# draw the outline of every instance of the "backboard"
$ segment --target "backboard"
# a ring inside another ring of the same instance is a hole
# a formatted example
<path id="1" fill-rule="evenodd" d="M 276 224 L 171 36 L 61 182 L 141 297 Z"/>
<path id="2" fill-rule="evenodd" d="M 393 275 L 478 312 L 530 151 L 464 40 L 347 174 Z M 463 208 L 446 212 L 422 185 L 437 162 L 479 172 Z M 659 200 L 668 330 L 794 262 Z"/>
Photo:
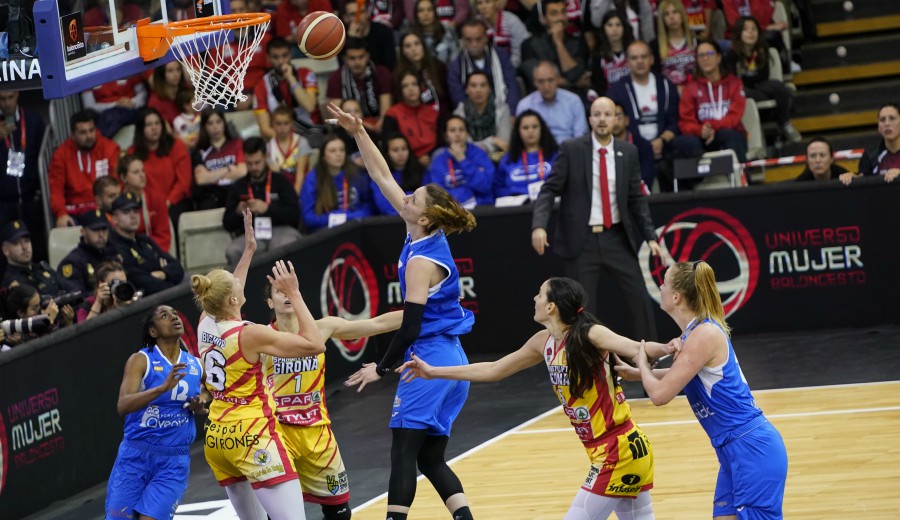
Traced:
<path id="1" fill-rule="evenodd" d="M 194 18 L 231 13 L 229 0 L 37 0 L 34 5 L 34 17 L 42 77 L 43 92 L 46 99 L 59 98 L 78 93 L 102 84 L 130 77 L 172 61 L 174 57 L 170 51 L 162 58 L 147 63 L 140 57 L 135 26 L 139 20 L 148 19 L 151 24 L 160 24 Z"/>

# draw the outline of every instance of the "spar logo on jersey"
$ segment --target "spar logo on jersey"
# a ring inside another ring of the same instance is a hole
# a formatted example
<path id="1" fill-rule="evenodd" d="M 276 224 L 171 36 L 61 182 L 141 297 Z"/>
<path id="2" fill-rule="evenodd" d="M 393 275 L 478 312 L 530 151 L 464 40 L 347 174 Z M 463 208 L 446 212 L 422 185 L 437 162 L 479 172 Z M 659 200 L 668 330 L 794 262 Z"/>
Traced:
<path id="1" fill-rule="evenodd" d="M 666 224 L 656 229 L 660 244 L 664 250 L 662 259 L 652 256 L 646 242 L 642 246 L 638 255 L 646 286 L 649 293 L 656 302 L 660 302 L 659 286 L 663 283 L 666 265 L 670 263 L 703 260 L 715 268 L 718 286 L 726 318 L 745 305 L 752 295 L 759 281 L 760 267 L 758 250 L 748 230 L 734 217 L 719 209 L 700 207 L 678 214 Z"/>
<path id="2" fill-rule="evenodd" d="M 351 242 L 346 242 L 337 248 L 323 274 L 320 293 L 321 311 L 323 315 L 339 317 L 350 320 L 370 319 L 376 315 L 379 298 L 378 284 L 371 266 L 357 246 Z M 337 346 L 343 357 L 349 361 L 356 361 L 364 352 L 369 338 L 362 338 L 354 340 L 340 340 L 332 338 L 331 341 Z"/>

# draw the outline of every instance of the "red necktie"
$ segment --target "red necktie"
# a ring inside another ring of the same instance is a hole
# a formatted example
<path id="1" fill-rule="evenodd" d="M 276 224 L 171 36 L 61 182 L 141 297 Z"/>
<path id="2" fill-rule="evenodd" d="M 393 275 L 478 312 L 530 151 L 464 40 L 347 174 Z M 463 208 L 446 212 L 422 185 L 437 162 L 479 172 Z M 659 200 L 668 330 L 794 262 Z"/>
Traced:
<path id="1" fill-rule="evenodd" d="M 605 158 L 607 151 L 604 147 L 599 148 L 599 163 L 600 167 L 599 180 L 603 222 L 603 226 L 608 227 L 613 225 L 608 179 L 607 164 Z"/>

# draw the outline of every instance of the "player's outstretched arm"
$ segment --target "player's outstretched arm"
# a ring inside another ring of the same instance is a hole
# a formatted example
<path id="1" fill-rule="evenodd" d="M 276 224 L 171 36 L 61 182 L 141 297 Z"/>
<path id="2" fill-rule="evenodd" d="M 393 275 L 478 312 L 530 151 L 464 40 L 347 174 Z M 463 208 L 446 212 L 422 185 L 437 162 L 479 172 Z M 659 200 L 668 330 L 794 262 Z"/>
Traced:
<path id="1" fill-rule="evenodd" d="M 368 337 L 396 330 L 400 328 L 403 316 L 403 311 L 392 311 L 370 319 L 358 320 L 347 320 L 342 318 L 331 316 L 324 317 L 316 322 L 323 338 L 354 339 Z"/>
<path id="2" fill-rule="evenodd" d="M 243 217 L 245 243 L 244 250 L 240 259 L 236 265 L 233 274 L 244 283 L 246 284 L 249 268 L 254 254 L 257 248 L 257 243 L 255 237 L 255 233 L 253 225 L 253 215 L 249 209 L 244 209 L 242 213 Z"/>
<path id="3" fill-rule="evenodd" d="M 393 177 L 390 169 L 380 150 L 363 127 L 361 119 L 350 115 L 342 110 L 335 103 L 329 103 L 328 107 L 340 126 L 355 138 L 362 158 L 370 177 L 378 186 L 382 193 L 398 213 L 403 205 L 403 200 L 405 193 Z"/>
<path id="4" fill-rule="evenodd" d="M 626 359 L 634 358 L 640 348 L 640 342 L 617 334 L 608 328 L 599 324 L 594 324 L 589 331 L 589 338 L 595 347 L 604 350 L 614 353 Z M 669 354 L 674 353 L 677 349 L 674 341 L 668 344 L 664 344 L 655 342 L 645 342 L 645 349 L 648 356 L 652 359 L 657 359 Z M 680 347 L 680 341 L 678 341 L 678 347 Z"/>
<path id="5" fill-rule="evenodd" d="M 402 374 L 401 380 L 406 383 L 416 378 L 462 380 L 476 382 L 495 382 L 506 378 L 520 371 L 540 363 L 543 359 L 541 351 L 546 335 L 543 331 L 532 336 L 522 347 L 498 360 L 467 365 L 433 367 L 413 353 L 412 359 L 399 367 L 396 371 Z"/>

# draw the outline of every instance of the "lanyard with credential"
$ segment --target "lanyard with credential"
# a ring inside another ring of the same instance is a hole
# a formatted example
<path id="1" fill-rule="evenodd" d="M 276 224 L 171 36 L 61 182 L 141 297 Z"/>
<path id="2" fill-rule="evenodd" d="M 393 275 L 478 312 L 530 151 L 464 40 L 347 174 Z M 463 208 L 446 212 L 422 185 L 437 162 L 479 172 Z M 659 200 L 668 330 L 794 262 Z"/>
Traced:
<path id="1" fill-rule="evenodd" d="M 544 179 L 544 162 L 542 149 L 539 148 L 538 153 L 538 163 L 539 177 L 542 182 Z M 527 154 L 523 151 L 522 155 L 523 169 L 527 180 L 528 174 L 528 167 Z"/>
<path id="2" fill-rule="evenodd" d="M 299 147 L 300 141 L 298 138 L 296 142 L 293 140 L 295 136 L 292 133 L 291 143 L 290 143 L 286 152 L 282 149 L 280 143 L 277 142 L 277 138 L 275 141 L 277 147 L 282 156 L 282 164 L 286 163 L 290 158 L 294 151 Z"/>
<path id="3" fill-rule="evenodd" d="M 270 197 L 271 187 L 272 173 L 271 170 L 268 174 L 265 189 L 265 200 L 266 204 L 270 204 Z M 248 189 L 248 194 L 250 199 L 254 199 L 255 197 L 252 190 L 251 186 L 252 182 L 248 182 L 247 191 Z"/>
<path id="4" fill-rule="evenodd" d="M 345 172 L 343 179 L 343 211 L 346 213 L 348 209 L 348 195 L 349 187 L 348 182 L 347 175 Z"/>
<path id="5" fill-rule="evenodd" d="M 25 152 L 26 142 L 26 122 L 23 109 L 20 109 L 20 116 L 21 128 L 20 141 L 21 147 L 19 151 Z M 15 149 L 11 146 L 13 143 L 10 139 L 9 134 L 5 138 L 5 144 L 8 149 L 14 150 Z"/>
<path id="6" fill-rule="evenodd" d="M 455 170 L 452 159 L 448 157 L 447 161 L 448 171 L 451 178 L 452 187 L 454 188 L 457 187 L 456 177 L 455 174 Z"/>

